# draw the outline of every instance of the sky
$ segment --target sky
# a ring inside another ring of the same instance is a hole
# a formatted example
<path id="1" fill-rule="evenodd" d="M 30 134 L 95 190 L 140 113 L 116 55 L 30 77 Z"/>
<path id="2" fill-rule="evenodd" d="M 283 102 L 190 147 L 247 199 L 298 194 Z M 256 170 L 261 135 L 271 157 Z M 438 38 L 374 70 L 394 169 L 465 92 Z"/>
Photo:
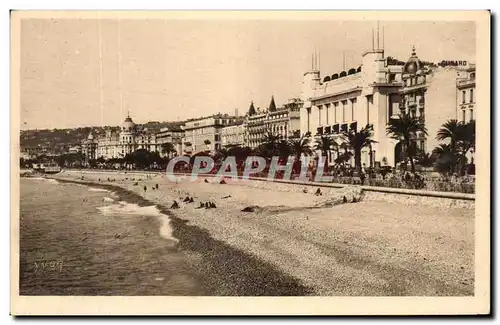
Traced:
<path id="1" fill-rule="evenodd" d="M 243 115 L 253 100 L 256 107 L 267 108 L 273 95 L 278 106 L 284 103 L 288 98 L 299 97 L 303 75 L 311 66 L 311 56 L 315 49 L 320 53 L 321 77 L 342 71 L 344 53 L 347 69 L 360 66 L 362 53 L 372 48 L 372 29 L 376 29 L 377 21 L 289 20 L 245 20 L 87 19 L 24 19 L 21 24 L 21 67 L 20 78 L 21 129 L 62 128 L 87 126 L 120 125 L 129 112 L 136 123 L 151 121 L 174 121 L 209 115 L 218 112 Z M 413 44 L 420 59 L 437 63 L 442 60 L 463 60 L 475 63 L 475 28 L 473 22 L 391 21 L 379 21 L 380 30 L 384 30 L 384 54 L 405 61 L 410 55 Z"/>

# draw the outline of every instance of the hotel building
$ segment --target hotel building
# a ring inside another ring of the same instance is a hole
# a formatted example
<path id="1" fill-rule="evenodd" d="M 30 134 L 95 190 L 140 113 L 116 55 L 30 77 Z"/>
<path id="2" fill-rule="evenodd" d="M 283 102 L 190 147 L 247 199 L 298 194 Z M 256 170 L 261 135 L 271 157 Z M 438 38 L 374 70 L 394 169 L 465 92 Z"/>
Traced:
<path id="1" fill-rule="evenodd" d="M 374 124 L 374 140 L 378 142 L 373 144 L 371 156 L 368 148 L 363 149 L 361 161 L 368 166 L 384 159 L 390 164 L 394 164 L 394 141 L 386 136 L 386 125 L 391 112 L 398 111 L 400 99 L 399 90 L 401 86 L 402 67 L 397 65 L 389 65 L 384 57 L 384 49 L 374 49 L 363 53 L 361 66 L 336 73 L 325 77 L 321 81 L 320 72 L 317 63 L 313 62 L 312 69 L 304 73 L 301 98 L 305 102 L 300 114 L 301 128 L 301 134 L 309 133 L 317 139 L 323 134 L 334 138 L 338 145 L 342 144 L 341 132 L 351 129 L 358 130 L 368 124 Z M 332 165 L 337 153 L 331 152 L 329 161 Z"/>
<path id="2" fill-rule="evenodd" d="M 221 143 L 222 147 L 239 146 L 245 146 L 246 130 L 243 120 L 240 119 L 232 125 L 227 126 L 221 129 Z"/>
<path id="3" fill-rule="evenodd" d="M 82 143 L 82 151 L 85 156 L 87 161 L 97 159 L 101 157 L 105 159 L 116 158 L 122 158 L 131 153 L 139 149 L 145 149 L 151 152 L 158 151 L 155 134 L 142 127 L 135 124 L 131 118 L 128 115 L 127 117 L 121 126 L 119 132 L 114 132 L 111 130 L 107 130 L 104 136 L 99 138 L 94 138 L 92 131 Z"/>
<path id="4" fill-rule="evenodd" d="M 400 91 L 401 97 L 401 111 L 418 118 L 423 122 L 427 129 L 429 135 L 418 134 L 415 140 L 419 148 L 426 152 L 430 152 L 439 144 L 436 138 L 437 132 L 445 122 L 451 119 L 456 119 L 463 122 L 468 122 L 474 119 L 475 64 L 450 65 L 441 63 L 437 65 L 424 65 L 413 50 L 411 55 L 404 67 L 403 74 L 403 85 Z M 399 162 L 402 158 L 400 143 L 395 145 L 395 160 Z M 396 115 L 400 112 L 391 112 L 391 115 Z"/>
<path id="5" fill-rule="evenodd" d="M 268 109 L 263 112 L 255 109 L 252 102 L 248 112 L 246 122 L 247 135 L 246 144 L 251 148 L 255 148 L 259 146 L 268 132 L 274 135 L 278 135 L 285 140 L 295 136 L 299 136 L 300 132 L 300 113 L 303 103 L 300 99 L 296 98 L 290 99 L 281 107 L 276 108 L 274 98 L 272 98 Z"/>
<path id="6" fill-rule="evenodd" d="M 358 130 L 368 124 L 374 125 L 374 143 L 371 148 L 363 148 L 361 162 L 367 166 L 374 166 L 378 164 L 394 166 L 403 159 L 402 146 L 399 141 L 391 138 L 386 133 L 386 127 L 390 118 L 397 118 L 402 111 L 421 119 L 428 131 L 428 137 L 418 133 L 415 140 L 420 148 L 429 153 L 437 146 L 436 132 L 448 119 L 469 120 L 474 118 L 474 107 L 475 69 L 473 65 L 465 66 L 455 66 L 437 65 L 419 60 L 414 49 L 406 63 L 384 57 L 384 49 L 374 49 L 363 54 L 361 66 L 320 78 L 320 72 L 314 59 L 312 69 L 304 73 L 301 98 L 305 103 L 300 115 L 301 135 L 309 132 L 317 139 L 322 135 L 332 136 L 340 146 L 342 142 L 341 131 Z M 329 161 L 332 165 L 337 153 L 331 152 Z"/>
<path id="7" fill-rule="evenodd" d="M 243 121 L 242 117 L 231 116 L 227 114 L 216 114 L 216 115 L 189 120 L 184 124 L 183 129 L 185 132 L 183 144 L 184 152 L 187 154 L 196 153 L 204 151 L 214 152 L 222 148 L 221 130 L 226 126 L 231 125 L 239 121 Z"/>
<path id="8" fill-rule="evenodd" d="M 161 128 L 159 132 L 156 135 L 156 141 L 157 147 L 159 152 L 162 157 L 168 156 L 170 158 L 174 156 L 178 156 L 184 153 L 183 145 L 183 141 L 185 132 L 180 126 L 171 126 L 169 127 Z M 167 143 L 171 143 L 173 148 L 176 152 L 165 152 L 166 147 L 165 147 Z"/>

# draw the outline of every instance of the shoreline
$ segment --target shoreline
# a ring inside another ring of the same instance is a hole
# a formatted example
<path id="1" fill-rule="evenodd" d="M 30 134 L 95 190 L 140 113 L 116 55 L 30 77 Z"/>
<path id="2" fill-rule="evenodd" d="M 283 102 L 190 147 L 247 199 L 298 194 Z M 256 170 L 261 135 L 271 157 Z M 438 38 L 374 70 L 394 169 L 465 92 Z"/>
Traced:
<path id="1" fill-rule="evenodd" d="M 254 256 L 230 246 L 225 242 L 212 238 L 209 232 L 193 225 L 189 225 L 188 221 L 179 217 L 171 210 L 162 205 L 150 201 L 118 185 L 104 184 L 90 182 L 53 178 L 62 183 L 70 183 L 105 189 L 112 191 L 124 201 L 142 206 L 156 206 L 161 213 L 169 217 L 174 237 L 179 240 L 176 250 L 185 251 L 201 254 L 202 258 L 201 264 L 206 267 L 196 271 L 207 287 L 203 291 L 215 293 L 212 295 L 229 296 L 304 296 L 313 294 L 313 290 L 301 284 L 299 280 L 288 275 L 266 262 Z"/>
<path id="2" fill-rule="evenodd" d="M 325 193 L 322 197 L 310 192 L 285 192 L 274 184 L 269 188 L 256 188 L 247 183 L 234 183 L 230 181 L 225 185 L 203 181 L 171 183 L 164 177 L 158 175 L 148 178 L 146 173 L 139 175 L 67 172 L 52 178 L 59 181 L 68 180 L 74 183 L 89 183 L 92 187 L 118 188 L 160 208 L 162 212 L 172 216 L 172 228 L 193 230 L 196 235 L 189 237 L 196 242 L 199 236 L 205 236 L 218 243 L 226 250 L 237 251 L 263 262 L 273 270 L 297 281 L 307 292 L 296 295 L 337 296 L 466 296 L 474 294 L 474 211 L 460 207 L 450 207 L 445 215 L 437 207 L 417 206 L 410 207 L 398 202 L 364 200 L 360 203 L 323 207 L 319 206 L 338 192 Z M 213 256 L 212 263 L 224 263 L 218 270 L 219 275 L 238 262 L 219 250 L 216 255 L 211 249 L 203 248 L 204 255 Z M 208 201 L 216 202 L 217 209 L 197 209 L 198 203 Z M 241 208 L 255 204 L 261 208 L 251 213 L 242 213 Z M 260 279 L 258 271 L 244 281 L 259 283 Z M 183 203 L 179 197 L 194 196 L 195 204 Z M 178 200 L 180 209 L 168 209 L 173 200 Z M 246 274 L 253 271 L 240 269 L 235 274 Z M 207 264 L 207 271 L 212 271 L 213 265 Z M 242 289 L 242 295 L 252 295 Z M 159 190 L 151 189 L 159 183 Z M 110 182 L 105 181 L 106 176 L 110 178 Z M 234 284 L 240 286 L 236 278 Z M 267 283 L 275 283 L 271 278 Z"/>

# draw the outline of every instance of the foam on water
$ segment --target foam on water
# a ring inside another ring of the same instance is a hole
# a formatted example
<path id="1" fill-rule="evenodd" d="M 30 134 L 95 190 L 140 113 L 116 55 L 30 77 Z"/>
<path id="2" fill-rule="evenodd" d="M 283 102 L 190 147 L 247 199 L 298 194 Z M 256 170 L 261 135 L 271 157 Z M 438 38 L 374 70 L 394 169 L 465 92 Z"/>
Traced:
<path id="1" fill-rule="evenodd" d="M 99 188 L 95 188 L 91 187 L 90 186 L 89 191 L 94 192 L 105 192 L 109 193 L 110 191 L 106 189 Z"/>
<path id="2" fill-rule="evenodd" d="M 114 199 L 108 197 L 104 197 L 103 201 L 106 202 L 114 202 Z"/>
<path id="3" fill-rule="evenodd" d="M 52 184 L 58 184 L 60 183 L 56 180 L 51 178 L 39 177 L 30 177 L 30 179 L 39 180 L 45 181 Z"/>
<path id="4" fill-rule="evenodd" d="M 149 216 L 153 216 L 158 217 L 161 223 L 160 230 L 160 236 L 166 239 L 173 241 L 177 243 L 178 239 L 173 236 L 173 230 L 170 224 L 170 218 L 166 215 L 160 212 L 156 205 L 146 206 L 140 206 L 136 204 L 130 203 L 124 201 L 120 201 L 116 204 L 112 204 L 96 208 L 103 214 L 106 215 L 114 214 L 112 215 L 128 215 Z"/>

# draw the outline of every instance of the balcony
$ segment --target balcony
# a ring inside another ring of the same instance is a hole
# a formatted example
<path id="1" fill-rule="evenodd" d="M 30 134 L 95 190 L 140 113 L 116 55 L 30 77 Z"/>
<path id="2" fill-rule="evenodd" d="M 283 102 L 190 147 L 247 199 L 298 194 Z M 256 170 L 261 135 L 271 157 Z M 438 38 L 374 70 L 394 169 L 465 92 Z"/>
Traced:
<path id="1" fill-rule="evenodd" d="M 469 79 L 465 80 L 458 80 L 457 82 L 457 86 L 459 89 L 464 88 L 475 86 L 475 79 Z"/>

